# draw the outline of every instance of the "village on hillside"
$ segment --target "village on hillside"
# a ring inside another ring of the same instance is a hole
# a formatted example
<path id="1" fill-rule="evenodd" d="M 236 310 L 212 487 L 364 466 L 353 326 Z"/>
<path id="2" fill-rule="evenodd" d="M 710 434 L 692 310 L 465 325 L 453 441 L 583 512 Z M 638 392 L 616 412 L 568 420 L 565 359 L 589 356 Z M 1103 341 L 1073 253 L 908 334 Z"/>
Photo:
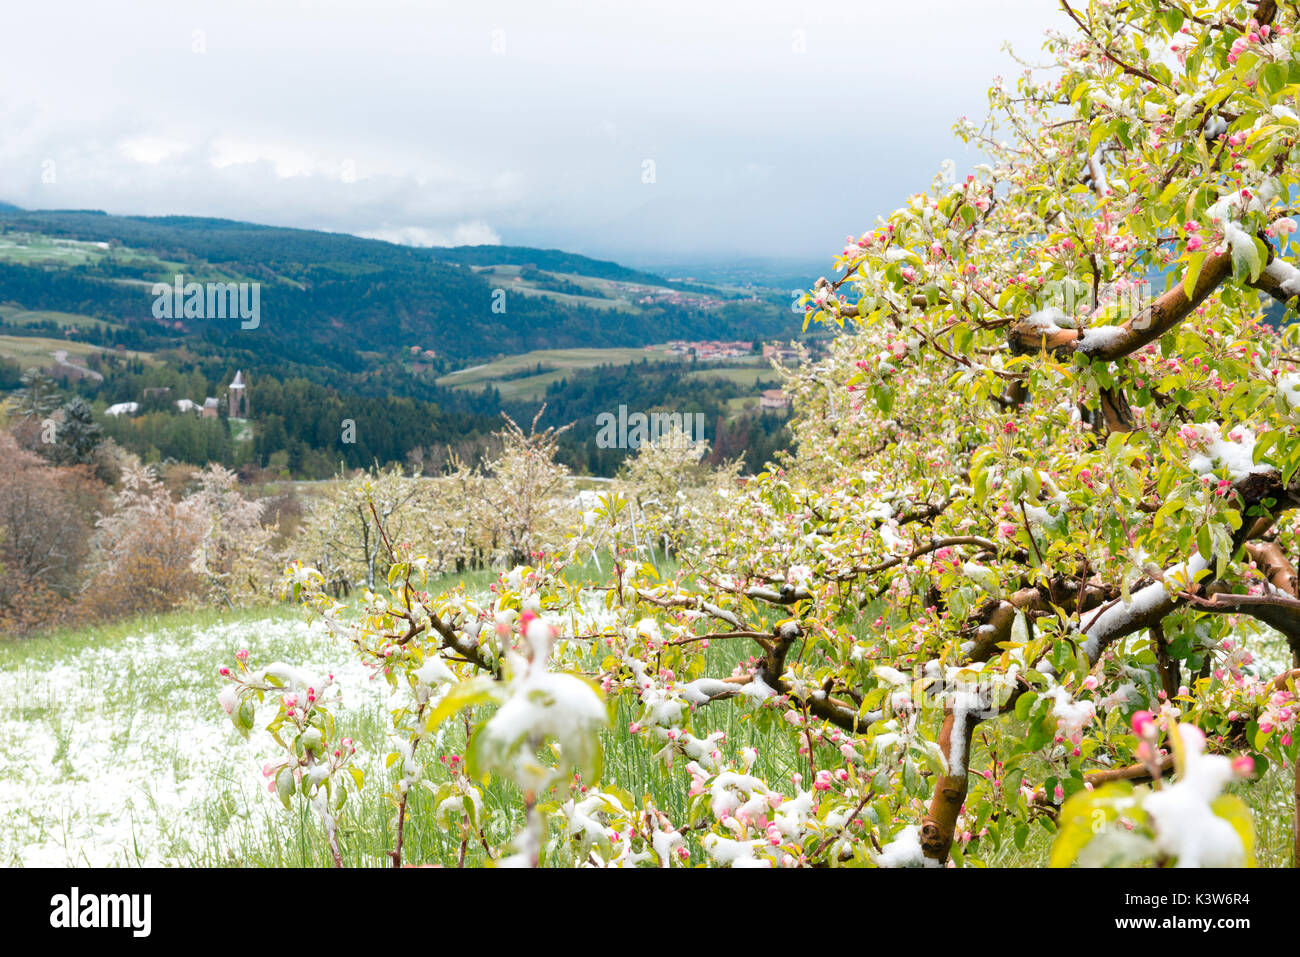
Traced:
<path id="1" fill-rule="evenodd" d="M 247 382 L 241 370 L 237 370 L 223 398 L 209 396 L 200 404 L 189 398 L 176 398 L 173 403 L 180 413 L 195 413 L 201 418 L 219 418 L 223 407 L 229 419 L 240 421 L 249 419 L 251 407 L 247 392 Z M 140 411 L 141 403 L 136 401 L 126 401 L 107 406 L 105 414 L 113 417 L 134 415 Z M 170 392 L 168 386 L 146 389 L 144 398 L 162 396 Z"/>

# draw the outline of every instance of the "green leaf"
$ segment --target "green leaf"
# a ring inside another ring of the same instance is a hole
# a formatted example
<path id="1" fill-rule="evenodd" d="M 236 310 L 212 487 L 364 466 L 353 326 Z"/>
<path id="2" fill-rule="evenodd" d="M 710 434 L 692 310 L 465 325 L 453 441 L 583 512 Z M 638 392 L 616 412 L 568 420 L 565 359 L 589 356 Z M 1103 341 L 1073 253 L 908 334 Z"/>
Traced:
<path id="1" fill-rule="evenodd" d="M 1086 152 L 1091 155 L 1102 141 L 1105 138 L 1111 134 L 1116 124 L 1113 120 L 1106 122 L 1100 123 L 1093 125 L 1090 131 L 1089 143 Z"/>
<path id="2" fill-rule="evenodd" d="M 1253 741 L 1256 750 L 1261 752 L 1266 749 L 1269 741 L 1272 736 L 1272 732 L 1265 732 L 1261 730 L 1257 730 L 1254 736 Z"/>
<path id="3" fill-rule="evenodd" d="M 877 405 L 884 415 L 889 415 L 894 406 L 895 394 L 894 390 L 890 387 L 882 384 L 875 389 L 875 397 Z"/>
<path id="4" fill-rule="evenodd" d="M 432 731 L 444 720 L 468 707 L 494 700 L 498 685 L 495 680 L 487 677 L 478 677 L 457 684 L 440 702 L 437 708 L 431 712 L 425 722 L 427 731 Z"/>
<path id="5" fill-rule="evenodd" d="M 1269 255 L 1269 249 L 1266 243 L 1257 236 L 1251 237 L 1254 256 L 1251 262 L 1251 281 L 1257 281 L 1267 263 Z"/>
<path id="6" fill-rule="evenodd" d="M 1190 299 L 1202 269 L 1208 255 L 1208 251 L 1201 251 L 1193 254 L 1188 261 L 1188 266 L 1183 278 L 1182 285 L 1184 294 Z"/>
<path id="7" fill-rule="evenodd" d="M 1268 253 L 1261 251 L 1259 241 L 1252 238 L 1250 242 L 1232 244 L 1231 251 L 1234 275 L 1240 277 L 1249 277 L 1250 282 L 1256 280 L 1262 270 L 1264 259 Z"/>
<path id="8" fill-rule="evenodd" d="M 1197 550 L 1201 556 L 1208 559 L 1212 557 L 1213 553 L 1213 548 L 1209 526 L 1207 525 L 1201 525 L 1197 532 Z"/>
<path id="9" fill-rule="evenodd" d="M 1173 198 L 1182 188 L 1184 184 L 1181 179 L 1173 179 L 1165 188 L 1161 193 L 1158 199 L 1158 205 L 1164 205 L 1170 202 Z"/>
<path id="10" fill-rule="evenodd" d="M 1266 66 L 1262 73 L 1261 80 L 1261 85 L 1267 93 L 1275 93 L 1286 84 L 1287 70 L 1283 64 L 1274 62 Z"/>
<path id="11" fill-rule="evenodd" d="M 1078 790 L 1063 803 L 1058 820 L 1058 834 L 1051 851 L 1049 866 L 1054 868 L 1067 867 L 1074 863 L 1088 843 L 1119 817 L 1118 807 L 1128 803 L 1132 792 L 1132 785 L 1127 782 L 1106 784 L 1097 790 Z"/>
<path id="12" fill-rule="evenodd" d="M 1227 821 L 1233 828 L 1241 839 L 1245 855 L 1245 867 L 1256 867 L 1255 844 L 1255 837 L 1252 814 L 1249 808 L 1240 798 L 1230 794 L 1224 794 L 1211 803 L 1211 809 L 1215 815 Z"/>
<path id="13" fill-rule="evenodd" d="M 956 326 L 953 332 L 953 340 L 954 348 L 957 354 L 965 354 L 969 351 L 974 338 L 974 334 L 971 328 L 967 324 L 963 323 Z"/>
<path id="14" fill-rule="evenodd" d="M 255 721 L 255 703 L 251 697 L 244 697 L 232 716 L 236 727 L 246 738 Z"/>
<path id="15" fill-rule="evenodd" d="M 277 795 L 286 809 L 291 809 L 291 799 L 296 789 L 296 783 L 292 769 L 286 765 L 276 774 L 275 785 Z"/>
<path id="16" fill-rule="evenodd" d="M 1038 697 L 1037 693 L 1031 692 L 1025 692 L 1017 699 L 1015 707 L 1015 713 L 1018 720 L 1027 720 L 1031 709 Z"/>

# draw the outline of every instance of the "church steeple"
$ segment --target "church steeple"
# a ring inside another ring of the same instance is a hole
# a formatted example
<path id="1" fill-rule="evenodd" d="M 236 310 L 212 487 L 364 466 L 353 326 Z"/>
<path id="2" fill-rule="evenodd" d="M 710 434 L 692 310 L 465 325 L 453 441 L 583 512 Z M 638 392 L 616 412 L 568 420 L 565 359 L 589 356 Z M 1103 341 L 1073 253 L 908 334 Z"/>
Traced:
<path id="1" fill-rule="evenodd" d="M 235 419 L 248 419 L 250 410 L 245 381 L 241 371 L 238 369 L 228 388 L 227 404 L 228 408 L 228 417 Z"/>

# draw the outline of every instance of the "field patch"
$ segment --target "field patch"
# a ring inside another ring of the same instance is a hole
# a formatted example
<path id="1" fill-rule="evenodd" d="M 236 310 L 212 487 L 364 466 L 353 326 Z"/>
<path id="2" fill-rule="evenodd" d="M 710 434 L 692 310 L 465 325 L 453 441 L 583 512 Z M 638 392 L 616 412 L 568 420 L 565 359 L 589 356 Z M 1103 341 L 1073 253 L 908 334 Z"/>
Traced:
<path id="1" fill-rule="evenodd" d="M 59 325 L 80 328 L 108 328 L 116 325 L 105 320 L 89 316 L 46 310 L 30 310 L 15 306 L 0 306 L 0 320 L 15 325 L 29 326 L 44 322 L 53 322 Z"/>
<path id="2" fill-rule="evenodd" d="M 69 339 L 46 337 L 32 337 L 0 335 L 0 357 L 16 360 L 24 369 L 37 368 L 47 368 L 56 363 L 56 353 L 65 353 L 65 363 L 85 368 L 85 358 L 95 353 L 108 351 L 96 345 Z M 148 354 L 130 350 L 112 352 L 114 356 L 152 360 Z"/>
<path id="3" fill-rule="evenodd" d="M 674 357 L 662 346 L 640 347 L 583 348 L 536 350 L 469 367 L 448 374 L 437 379 L 438 386 L 476 390 L 495 385 L 506 399 L 540 399 L 549 384 L 562 378 L 572 370 L 594 368 L 603 365 L 625 365 L 643 361 L 667 361 Z"/>

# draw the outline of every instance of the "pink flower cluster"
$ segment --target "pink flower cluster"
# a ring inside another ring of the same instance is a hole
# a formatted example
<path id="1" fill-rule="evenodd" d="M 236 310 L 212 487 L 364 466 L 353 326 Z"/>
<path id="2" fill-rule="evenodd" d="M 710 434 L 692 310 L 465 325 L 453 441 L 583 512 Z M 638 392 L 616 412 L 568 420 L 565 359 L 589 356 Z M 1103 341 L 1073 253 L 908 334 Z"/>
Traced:
<path id="1" fill-rule="evenodd" d="M 1247 35 L 1236 38 L 1231 47 L 1227 59 L 1230 64 L 1235 64 L 1243 53 L 1252 45 L 1259 45 L 1266 41 L 1274 31 L 1269 24 L 1260 25 L 1253 19 L 1247 23 Z M 1286 29 L 1280 29 L 1276 31 L 1281 35 L 1285 35 Z"/>
<path id="2" fill-rule="evenodd" d="M 1266 734 L 1276 732 L 1280 735 L 1280 743 L 1285 747 L 1289 747 L 1292 743 L 1298 712 L 1296 697 L 1289 691 L 1284 690 L 1273 693 L 1267 706 L 1259 719 L 1260 730 Z"/>

